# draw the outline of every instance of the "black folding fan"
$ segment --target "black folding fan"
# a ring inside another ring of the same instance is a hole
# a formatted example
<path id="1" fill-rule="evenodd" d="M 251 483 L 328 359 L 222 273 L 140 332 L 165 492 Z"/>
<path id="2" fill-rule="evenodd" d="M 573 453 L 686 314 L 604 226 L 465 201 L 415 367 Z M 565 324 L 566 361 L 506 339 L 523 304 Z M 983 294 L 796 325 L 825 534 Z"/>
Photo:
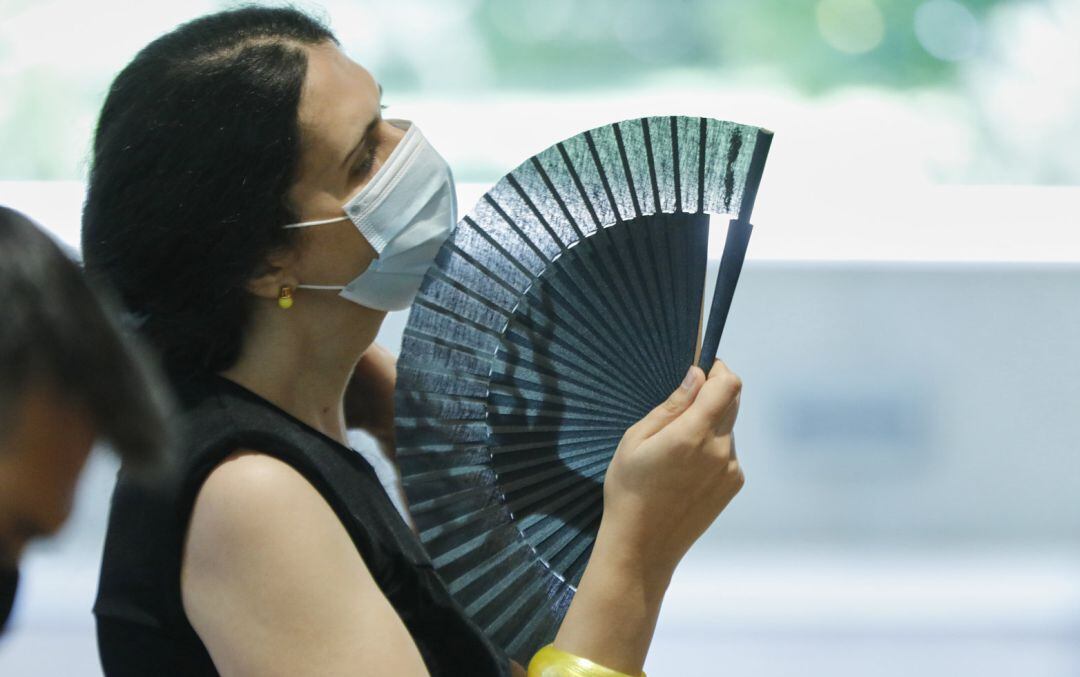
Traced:
<path id="1" fill-rule="evenodd" d="M 750 215 L 772 134 L 759 128 L 705 118 L 672 116 L 633 119 L 592 129 L 548 148 L 504 176 L 460 222 L 428 273 L 408 319 L 399 358 L 396 399 L 398 460 L 415 524 L 439 574 L 467 613 L 510 655 L 523 663 L 554 636 L 589 557 L 601 515 L 603 474 L 625 430 L 671 394 L 696 358 L 706 372 L 714 360 L 751 233 Z M 700 351 L 710 212 L 733 215 Z"/>

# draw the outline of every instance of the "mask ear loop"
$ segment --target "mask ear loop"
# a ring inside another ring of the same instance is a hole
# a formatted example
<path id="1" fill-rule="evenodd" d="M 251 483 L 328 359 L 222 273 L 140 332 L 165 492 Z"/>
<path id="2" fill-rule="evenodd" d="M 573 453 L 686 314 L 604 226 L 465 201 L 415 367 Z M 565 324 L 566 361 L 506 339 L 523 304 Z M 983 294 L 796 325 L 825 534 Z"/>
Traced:
<path id="1" fill-rule="evenodd" d="M 298 228 L 328 224 L 347 220 L 350 218 L 346 215 L 344 216 L 285 225 L 282 227 L 288 229 L 293 228 Z M 342 290 L 346 287 L 339 285 L 318 285 L 298 284 L 293 288 L 299 289 L 338 291 Z"/>
<path id="2" fill-rule="evenodd" d="M 349 216 L 345 215 L 345 216 L 331 218 L 290 224 L 283 226 L 283 228 L 287 229 L 307 227 L 334 223 L 342 221 L 349 220 Z"/>

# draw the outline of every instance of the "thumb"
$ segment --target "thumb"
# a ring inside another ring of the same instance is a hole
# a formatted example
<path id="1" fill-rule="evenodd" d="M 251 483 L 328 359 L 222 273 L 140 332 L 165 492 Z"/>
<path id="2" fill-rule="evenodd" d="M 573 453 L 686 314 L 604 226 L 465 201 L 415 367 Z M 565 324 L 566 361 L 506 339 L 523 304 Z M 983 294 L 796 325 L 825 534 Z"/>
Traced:
<path id="1" fill-rule="evenodd" d="M 652 410 L 644 417 L 628 429 L 624 437 L 639 441 L 646 439 L 660 431 L 681 414 L 692 404 L 705 380 L 704 372 L 695 365 L 690 367 L 682 383 L 667 399 Z"/>

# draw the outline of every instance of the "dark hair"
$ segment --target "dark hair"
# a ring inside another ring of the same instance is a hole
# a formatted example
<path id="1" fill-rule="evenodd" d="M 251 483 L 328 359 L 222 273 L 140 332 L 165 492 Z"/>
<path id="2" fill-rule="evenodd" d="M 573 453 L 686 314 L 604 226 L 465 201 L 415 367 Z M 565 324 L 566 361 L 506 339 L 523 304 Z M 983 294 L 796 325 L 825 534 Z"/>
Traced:
<path id="1" fill-rule="evenodd" d="M 82 249 L 88 272 L 106 277 L 141 324 L 140 331 L 158 351 L 172 376 L 226 369 L 237 360 L 254 301 L 245 286 L 272 252 L 291 245 L 291 231 L 281 227 L 297 218 L 286 197 L 295 180 L 300 155 L 299 104 L 307 69 L 306 46 L 337 40 L 325 25 L 295 9 L 247 7 L 198 18 L 149 43 L 118 75 L 110 88 L 97 126 L 88 192 L 83 214 Z"/>
<path id="2" fill-rule="evenodd" d="M 0 323 L 0 434 L 6 428 L 25 389 L 35 383 L 47 383 L 56 387 L 64 397 L 87 408 L 100 433 L 126 461 L 140 462 L 161 458 L 169 440 L 168 415 L 170 401 L 147 354 L 129 337 L 124 337 L 106 291 L 92 290 L 75 262 L 66 256 L 57 244 L 22 214 L 0 206 L 0 287 L 5 293 L 3 319 Z"/>

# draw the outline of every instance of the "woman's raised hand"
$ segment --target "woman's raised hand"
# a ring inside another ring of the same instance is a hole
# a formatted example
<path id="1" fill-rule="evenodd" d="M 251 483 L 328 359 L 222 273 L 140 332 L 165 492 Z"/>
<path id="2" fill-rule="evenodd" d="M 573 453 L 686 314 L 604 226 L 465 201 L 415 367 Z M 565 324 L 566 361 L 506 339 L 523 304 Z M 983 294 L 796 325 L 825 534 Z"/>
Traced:
<path id="1" fill-rule="evenodd" d="M 626 431 L 608 469 L 604 485 L 604 511 L 592 556 L 554 642 L 556 648 L 630 675 L 639 674 L 652 639 L 662 600 L 677 563 L 741 488 L 745 480 L 735 454 L 732 432 L 739 406 L 742 381 L 717 360 L 707 378 L 699 367 L 692 367 L 681 387 L 659 406 Z"/>
<path id="2" fill-rule="evenodd" d="M 742 382 L 718 359 L 706 378 L 699 367 L 692 367 L 681 387 L 625 433 L 607 472 L 604 487 L 604 514 L 602 528 L 610 538 L 659 576 L 669 575 L 691 546 L 740 490 L 744 483 L 744 476 L 736 456 L 732 430 L 738 413 Z"/>

